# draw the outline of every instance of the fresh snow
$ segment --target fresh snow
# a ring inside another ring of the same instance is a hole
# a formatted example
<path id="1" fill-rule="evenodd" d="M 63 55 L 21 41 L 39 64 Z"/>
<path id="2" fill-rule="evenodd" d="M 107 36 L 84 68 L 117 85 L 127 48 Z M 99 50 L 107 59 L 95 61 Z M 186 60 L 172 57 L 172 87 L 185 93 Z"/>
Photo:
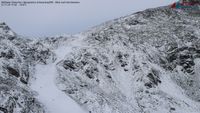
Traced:
<path id="1" fill-rule="evenodd" d="M 199 76 L 200 70 L 199 71 L 200 67 L 200 58 L 198 58 L 194 60 L 195 64 L 194 71 L 195 69 L 195 73 L 199 74 L 197 75 L 196 75 L 200 81 L 200 74 Z"/>
<path id="2" fill-rule="evenodd" d="M 185 102 L 191 105 L 196 108 L 199 108 L 195 105 L 198 105 L 198 103 L 189 99 L 185 94 L 184 90 L 182 90 L 179 86 L 175 84 L 167 73 L 165 73 L 162 77 L 162 84 L 160 84 L 160 90 L 173 97 L 177 99 Z M 179 109 L 179 110 L 177 109 L 175 110 L 183 113 L 197 113 L 192 111 L 187 111 L 187 110 L 183 108 L 184 109 Z M 161 113 L 159 112 L 154 112 L 157 113 Z M 165 112 L 161 110 L 164 113 L 165 113 Z"/>
<path id="3" fill-rule="evenodd" d="M 38 97 L 37 95 L 38 100 L 43 103 L 47 111 L 47 113 L 85 113 L 85 111 L 73 100 L 60 90 L 58 88 L 55 81 L 57 73 L 56 67 L 56 63 L 65 56 L 65 54 L 69 53 L 72 48 L 64 46 L 59 48 L 54 52 L 57 54 L 57 61 L 54 63 L 46 65 L 37 65 L 36 68 L 35 78 L 33 81 L 32 79 L 31 88 L 38 93 Z"/>

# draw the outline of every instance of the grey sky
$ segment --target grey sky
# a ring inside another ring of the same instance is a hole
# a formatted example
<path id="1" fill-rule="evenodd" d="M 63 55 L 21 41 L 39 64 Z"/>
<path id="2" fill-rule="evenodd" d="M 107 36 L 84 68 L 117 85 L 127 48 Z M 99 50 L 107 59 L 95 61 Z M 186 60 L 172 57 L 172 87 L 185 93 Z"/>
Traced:
<path id="1" fill-rule="evenodd" d="M 151 8 L 171 4 L 177 0 L 76 0 L 81 2 L 79 4 L 75 4 L 53 5 L 31 5 L 23 7 L 0 7 L 0 21 L 4 21 L 16 32 L 21 35 L 35 37 L 52 36 L 64 34 L 72 34 L 84 31 L 94 26 L 106 21 L 133 13 L 137 11 L 143 10 L 147 8 Z"/>

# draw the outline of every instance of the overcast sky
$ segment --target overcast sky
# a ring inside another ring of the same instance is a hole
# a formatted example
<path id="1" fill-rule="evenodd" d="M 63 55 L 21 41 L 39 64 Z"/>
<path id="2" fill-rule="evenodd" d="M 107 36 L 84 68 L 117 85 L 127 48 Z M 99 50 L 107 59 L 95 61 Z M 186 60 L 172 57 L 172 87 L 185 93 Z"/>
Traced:
<path id="1" fill-rule="evenodd" d="M 78 4 L 74 4 L 52 5 L 32 5 L 17 7 L 10 7 L 0 6 L 0 20 L 5 22 L 16 32 L 21 35 L 35 37 L 53 36 L 57 35 L 68 34 L 74 34 L 83 31 L 87 30 L 91 27 L 98 25 L 106 21 L 133 13 L 137 11 L 143 10 L 149 8 L 157 7 L 171 4 L 177 0 L 75 0 L 81 2 Z M 1 2 L 6 0 L 0 0 Z M 48 1 L 44 0 L 42 1 Z M 20 0 L 23 1 L 25 0 Z"/>

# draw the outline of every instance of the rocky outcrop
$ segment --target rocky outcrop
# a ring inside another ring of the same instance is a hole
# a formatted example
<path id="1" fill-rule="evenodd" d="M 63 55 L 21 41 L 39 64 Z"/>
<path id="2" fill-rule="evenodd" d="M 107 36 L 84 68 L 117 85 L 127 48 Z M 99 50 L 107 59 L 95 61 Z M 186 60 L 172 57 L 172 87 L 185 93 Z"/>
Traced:
<path id="1" fill-rule="evenodd" d="M 71 46 L 72 51 L 66 53 L 65 58 L 56 63 L 58 75 L 56 79 L 58 88 L 64 92 L 91 113 L 184 113 L 200 113 L 200 61 L 200 32 L 200 15 L 192 15 L 187 12 L 179 11 L 165 7 L 161 7 L 138 12 L 134 14 L 107 22 L 88 31 L 72 36 L 53 37 L 37 41 L 22 38 L 15 33 L 4 23 L 0 23 L 0 101 L 0 112 L 7 113 L 45 113 L 43 105 L 35 98 L 35 94 L 28 86 L 30 77 L 34 77 L 34 68 L 36 64 L 41 64 L 46 65 L 58 59 L 54 52 L 54 50 L 62 46 Z"/>
<path id="2" fill-rule="evenodd" d="M 81 105 L 86 107 L 91 113 L 156 113 L 173 113 L 191 112 L 200 112 L 199 105 L 200 107 L 199 98 L 200 90 L 198 66 L 197 60 L 199 57 L 199 49 L 198 44 L 200 36 L 199 32 L 200 28 L 200 17 L 188 14 L 187 12 L 181 12 L 171 9 L 162 7 L 160 8 L 150 9 L 111 21 L 98 26 L 91 30 L 83 33 L 82 39 L 83 45 L 75 47 L 73 52 L 67 55 L 65 59 L 58 64 L 58 73 L 59 71 L 58 83 L 66 87 L 61 89 Z"/>
<path id="3" fill-rule="evenodd" d="M 34 42 L 28 39 L 24 39 L 14 33 L 5 23 L 1 23 L 0 26 L 0 80 L 0 112 L 5 113 L 43 113 L 45 112 L 43 107 L 40 103 L 35 97 L 34 92 L 30 89 L 28 85 L 29 83 L 29 78 L 33 76 L 34 66 L 37 63 L 42 63 L 46 64 L 50 59 L 52 63 L 53 59 L 53 53 L 47 48 L 45 48 L 41 43 L 39 47 L 39 42 Z"/>

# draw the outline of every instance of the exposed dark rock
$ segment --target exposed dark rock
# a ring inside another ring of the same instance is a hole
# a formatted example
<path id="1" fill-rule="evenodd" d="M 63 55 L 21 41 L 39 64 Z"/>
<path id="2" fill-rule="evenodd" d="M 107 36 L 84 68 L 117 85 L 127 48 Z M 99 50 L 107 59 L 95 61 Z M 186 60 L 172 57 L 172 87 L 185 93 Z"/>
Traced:
<path id="1" fill-rule="evenodd" d="M 7 53 L 3 52 L 1 52 L 0 57 L 0 58 L 3 57 L 9 59 L 13 59 L 15 56 L 12 50 L 9 50 Z"/>
<path id="2" fill-rule="evenodd" d="M 20 80 L 22 83 L 27 84 L 28 84 L 28 80 L 22 77 L 21 76 Z"/>
<path id="3" fill-rule="evenodd" d="M 66 70 L 70 69 L 68 70 L 72 70 L 76 69 L 75 62 L 74 61 L 66 60 L 65 59 L 63 66 Z"/>
<path id="4" fill-rule="evenodd" d="M 199 50 L 193 47 L 181 47 L 183 48 L 178 48 L 174 50 L 173 51 L 172 53 L 168 54 L 168 57 L 167 58 L 170 64 L 172 71 L 174 68 L 172 67 L 176 67 L 178 65 L 182 66 L 184 70 L 182 71 L 192 74 L 194 74 L 194 70 L 193 68 L 195 64 L 194 61 L 195 58 L 200 58 L 200 53 L 198 53 Z"/>
<path id="5" fill-rule="evenodd" d="M 7 67 L 7 69 L 8 73 L 15 76 L 16 77 L 20 77 L 19 71 L 11 67 Z"/>
<path id="6" fill-rule="evenodd" d="M 176 109 L 172 107 L 170 109 L 171 111 L 175 111 Z"/>
<path id="7" fill-rule="evenodd" d="M 97 68 L 92 67 L 87 69 L 86 69 L 85 73 L 88 78 L 93 79 L 95 78 L 96 73 L 98 73 L 99 72 Z"/>
<path id="8" fill-rule="evenodd" d="M 148 88 L 152 88 L 153 86 L 153 84 L 151 83 L 145 83 L 145 86 Z"/>
<path id="9" fill-rule="evenodd" d="M 8 113 L 7 109 L 2 107 L 0 107 L 0 111 L 2 111 L 4 113 Z"/>

